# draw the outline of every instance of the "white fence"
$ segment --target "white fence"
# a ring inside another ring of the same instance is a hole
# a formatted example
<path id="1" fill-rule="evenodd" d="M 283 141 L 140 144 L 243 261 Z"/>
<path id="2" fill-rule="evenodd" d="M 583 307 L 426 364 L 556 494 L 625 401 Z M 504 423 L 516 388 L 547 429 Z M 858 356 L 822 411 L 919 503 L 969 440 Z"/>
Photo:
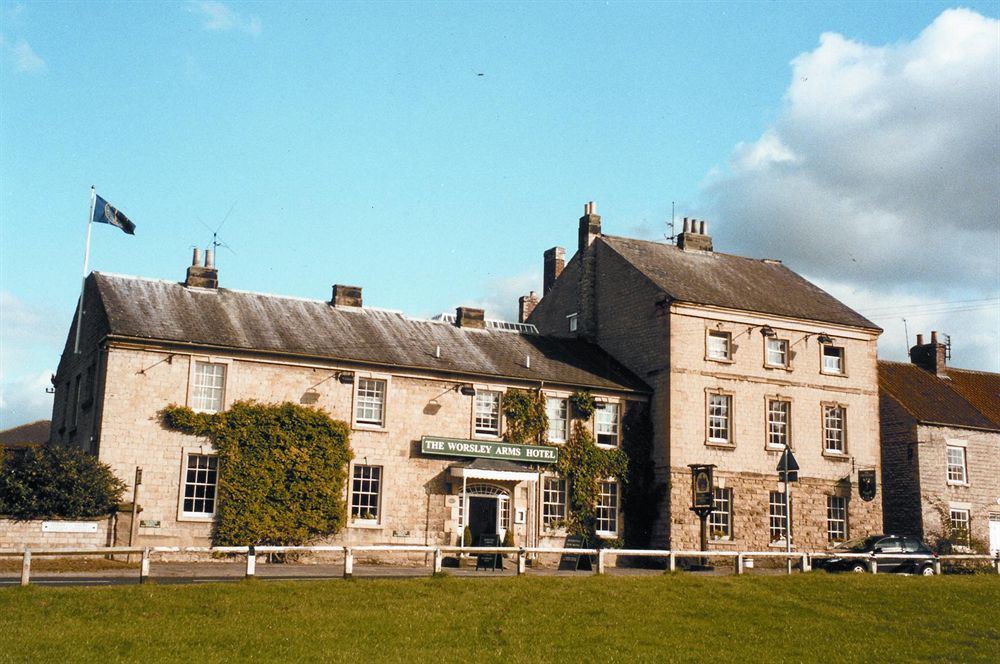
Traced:
<path id="1" fill-rule="evenodd" d="M 105 556 L 119 554 L 141 554 L 138 582 L 143 583 L 149 578 L 151 557 L 162 553 L 231 554 L 246 556 L 246 577 L 255 577 L 257 556 L 275 553 L 338 553 L 342 555 L 344 579 L 353 577 L 354 558 L 357 553 L 416 553 L 433 554 L 433 574 L 442 573 L 444 554 L 451 553 L 475 556 L 482 554 L 501 554 L 516 555 L 517 575 L 525 574 L 528 554 L 586 555 L 596 559 L 595 574 L 605 574 L 609 559 L 623 556 L 667 559 L 667 569 L 675 571 L 679 559 L 732 558 L 735 574 L 742 575 L 754 559 L 774 558 L 787 560 L 787 573 L 792 573 L 792 562 L 798 560 L 802 572 L 811 571 L 813 559 L 833 557 L 863 561 L 869 573 L 878 574 L 878 560 L 913 559 L 911 554 L 881 554 L 825 552 L 723 551 L 571 548 L 528 547 L 491 547 L 366 545 L 362 546 L 255 546 L 193 547 L 103 547 L 24 550 L 0 549 L 0 557 L 21 557 L 21 586 L 30 584 L 32 556 Z M 953 561 L 988 561 L 1000 575 L 1000 552 L 996 556 L 973 554 L 933 556 L 934 574 L 941 574 L 943 563 Z"/>

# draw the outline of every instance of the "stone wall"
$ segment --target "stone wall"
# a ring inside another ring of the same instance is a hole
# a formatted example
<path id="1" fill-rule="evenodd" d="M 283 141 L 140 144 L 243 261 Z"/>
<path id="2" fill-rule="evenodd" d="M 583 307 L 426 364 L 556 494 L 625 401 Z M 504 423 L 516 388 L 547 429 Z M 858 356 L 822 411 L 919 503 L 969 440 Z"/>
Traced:
<path id="1" fill-rule="evenodd" d="M 886 533 L 909 535 L 920 538 L 924 537 L 924 528 L 921 504 L 920 473 L 920 450 L 917 443 L 916 422 L 895 399 L 883 392 L 880 396 L 880 417 L 883 490 L 884 529 Z"/>
<path id="2" fill-rule="evenodd" d="M 0 549 L 12 549 L 21 550 L 26 547 L 35 550 L 58 548 L 70 548 L 101 547 L 113 545 L 114 518 L 109 516 L 95 519 L 82 519 L 70 521 L 48 520 L 39 520 L 18 521 L 6 518 L 0 518 Z M 43 532 L 44 522 L 69 523 L 95 523 L 98 530 L 94 533 L 50 532 Z"/>

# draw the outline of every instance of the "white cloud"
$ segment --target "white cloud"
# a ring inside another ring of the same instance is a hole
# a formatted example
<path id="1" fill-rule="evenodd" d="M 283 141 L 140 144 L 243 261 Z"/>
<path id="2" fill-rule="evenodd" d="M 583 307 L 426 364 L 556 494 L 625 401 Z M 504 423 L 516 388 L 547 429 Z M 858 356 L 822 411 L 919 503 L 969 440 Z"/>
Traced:
<path id="1" fill-rule="evenodd" d="M 486 318 L 498 320 L 513 321 L 518 321 L 518 298 L 534 290 L 540 299 L 541 294 L 538 290 L 542 280 L 541 275 L 535 270 L 518 276 L 497 278 L 491 280 L 486 284 L 488 292 L 469 302 L 460 302 L 455 306 L 467 306 L 484 309 Z"/>
<path id="2" fill-rule="evenodd" d="M 201 17 L 203 29 L 211 31 L 240 31 L 255 36 L 259 35 L 262 30 L 262 24 L 260 18 L 255 15 L 246 17 L 221 2 L 214 0 L 190 0 L 186 5 L 187 11 Z"/>
<path id="3" fill-rule="evenodd" d="M 1000 134 L 997 119 L 997 100 L 1000 96 L 1000 22 L 965 9 L 946 10 L 913 41 L 884 46 L 869 46 L 832 33 L 822 35 L 818 48 L 794 58 L 783 114 L 757 141 L 735 147 L 727 172 L 712 174 L 705 188 L 718 249 L 756 256 L 781 258 L 794 269 L 846 292 L 863 292 L 870 301 L 925 303 L 995 297 L 1000 293 Z M 970 325 L 940 308 L 937 320 L 923 316 L 918 326 L 953 332 L 955 349 L 976 344 L 965 356 L 995 371 L 1000 360 L 996 331 L 996 307 L 959 314 L 976 320 Z M 890 335 L 888 327 L 883 346 L 904 345 L 902 333 Z M 864 306 L 845 300 L 864 313 Z"/>
<path id="4" fill-rule="evenodd" d="M 0 47 L 3 50 L 5 59 L 11 61 L 16 71 L 21 73 L 36 74 L 45 72 L 47 68 L 45 61 L 35 53 L 26 40 L 20 39 L 13 43 L 9 42 L 0 35 Z"/>
<path id="5" fill-rule="evenodd" d="M 50 419 L 52 414 L 52 394 L 47 393 L 46 389 L 51 387 L 51 371 L 42 371 L 15 377 L 9 382 L 5 379 L 0 385 L 0 429 L 5 429 L 41 419 Z"/>

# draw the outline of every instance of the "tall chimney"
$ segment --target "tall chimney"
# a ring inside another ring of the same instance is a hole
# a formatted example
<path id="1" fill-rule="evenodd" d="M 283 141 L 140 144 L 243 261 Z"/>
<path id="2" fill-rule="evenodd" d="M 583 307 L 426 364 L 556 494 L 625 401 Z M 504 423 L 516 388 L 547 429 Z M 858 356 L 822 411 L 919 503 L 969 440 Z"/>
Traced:
<path id="1" fill-rule="evenodd" d="M 187 268 L 186 278 L 184 285 L 188 287 L 192 287 L 214 289 L 218 289 L 218 271 L 214 266 L 214 258 L 212 249 L 205 249 L 205 264 L 201 266 L 201 250 L 198 248 L 194 248 L 193 255 L 192 265 Z"/>
<path id="2" fill-rule="evenodd" d="M 706 221 L 702 220 L 690 219 L 690 222 L 686 216 L 683 225 L 684 231 L 677 237 L 677 246 L 683 250 L 692 251 L 705 251 L 709 252 L 713 251 L 712 237 L 707 234 L 708 227 Z"/>
<path id="3" fill-rule="evenodd" d="M 528 295 L 520 297 L 518 301 L 519 307 L 519 314 L 518 318 L 520 323 L 526 323 L 532 312 L 539 302 L 538 298 L 534 291 L 530 291 Z"/>
<path id="4" fill-rule="evenodd" d="M 484 310 L 467 307 L 456 307 L 456 325 L 462 328 L 485 329 L 485 321 Z"/>
<path id="5" fill-rule="evenodd" d="M 547 294 L 561 274 L 564 268 L 565 262 L 565 249 L 561 247 L 554 247 L 545 251 L 543 255 L 543 296 Z"/>
<path id="6" fill-rule="evenodd" d="M 579 221 L 579 236 L 578 251 L 583 252 L 597 237 L 601 235 L 601 217 L 596 214 L 596 204 L 592 201 L 585 204 L 585 212 Z"/>
<path id="7" fill-rule="evenodd" d="M 947 349 L 945 345 L 938 342 L 937 331 L 932 331 L 930 343 L 925 344 L 923 335 L 918 333 L 916 345 L 910 348 L 909 353 L 911 362 L 925 370 L 939 376 L 944 376 L 944 370 L 946 369 Z"/>
<path id="8" fill-rule="evenodd" d="M 362 307 L 362 288 L 357 286 L 351 286 L 339 284 L 333 285 L 333 294 L 330 304 L 336 307 Z"/>

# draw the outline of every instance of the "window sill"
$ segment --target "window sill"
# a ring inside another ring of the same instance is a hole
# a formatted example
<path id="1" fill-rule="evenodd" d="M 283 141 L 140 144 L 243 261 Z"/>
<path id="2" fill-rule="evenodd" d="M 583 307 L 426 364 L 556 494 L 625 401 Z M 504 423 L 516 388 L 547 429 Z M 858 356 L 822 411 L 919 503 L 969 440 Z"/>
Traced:
<path id="1" fill-rule="evenodd" d="M 618 532 L 606 531 L 595 531 L 597 536 L 602 539 L 613 539 L 619 537 Z"/>
<path id="2" fill-rule="evenodd" d="M 788 372 L 792 372 L 792 367 L 785 365 L 774 365 L 766 364 L 762 366 L 766 369 L 782 371 Z"/>
<path id="3" fill-rule="evenodd" d="M 620 446 L 616 444 L 596 443 L 595 442 L 596 447 L 603 449 L 616 449 Z"/>
<path id="4" fill-rule="evenodd" d="M 831 376 L 845 378 L 849 376 L 844 371 L 836 372 L 838 371 L 820 370 L 820 374 L 824 376 Z"/>
<path id="5" fill-rule="evenodd" d="M 717 539 L 709 539 L 708 542 L 709 544 L 718 545 L 735 545 L 734 540 L 730 537 L 725 538 Z"/>
<path id="6" fill-rule="evenodd" d="M 823 457 L 829 460 L 839 462 L 844 462 L 849 461 L 851 457 L 845 452 L 834 451 L 824 450 L 822 454 Z"/>
<path id="7" fill-rule="evenodd" d="M 381 524 L 375 521 L 370 522 L 362 521 L 354 521 L 349 524 L 349 528 L 357 529 L 370 530 L 381 530 L 382 528 Z"/>
<path id="8" fill-rule="evenodd" d="M 735 360 L 731 358 L 718 358 L 705 356 L 705 361 L 713 362 L 722 364 L 726 364 L 730 365 L 735 364 Z"/>
<path id="9" fill-rule="evenodd" d="M 214 515 L 206 515 L 202 516 L 194 515 L 182 515 L 177 518 L 177 522 L 198 523 L 213 523 L 215 518 Z"/>
<path id="10" fill-rule="evenodd" d="M 782 540 L 778 541 L 774 541 L 768 544 L 768 548 L 776 549 L 781 548 L 779 549 L 784 549 L 788 548 L 787 543 Z M 793 544 L 790 548 L 794 551 L 797 547 Z"/>
<path id="11" fill-rule="evenodd" d="M 765 451 L 773 453 L 783 453 L 787 447 L 781 446 L 765 445 Z M 793 449 L 788 447 L 787 449 Z"/>
<path id="12" fill-rule="evenodd" d="M 970 483 L 966 481 L 965 482 L 950 480 L 946 482 L 948 486 L 957 487 L 969 487 Z"/>
<path id="13" fill-rule="evenodd" d="M 483 433 L 475 432 L 472 439 L 478 440 L 482 440 L 494 442 L 500 442 L 502 439 L 499 434 Z"/>
<path id="14" fill-rule="evenodd" d="M 383 425 L 376 425 L 360 423 L 354 423 L 352 426 L 352 430 L 359 431 L 365 431 L 379 433 L 388 433 L 388 429 Z"/>
<path id="15" fill-rule="evenodd" d="M 731 450 L 736 448 L 736 444 L 731 442 L 714 441 L 710 440 L 706 440 L 705 443 L 706 446 L 724 449 L 729 449 Z"/>

